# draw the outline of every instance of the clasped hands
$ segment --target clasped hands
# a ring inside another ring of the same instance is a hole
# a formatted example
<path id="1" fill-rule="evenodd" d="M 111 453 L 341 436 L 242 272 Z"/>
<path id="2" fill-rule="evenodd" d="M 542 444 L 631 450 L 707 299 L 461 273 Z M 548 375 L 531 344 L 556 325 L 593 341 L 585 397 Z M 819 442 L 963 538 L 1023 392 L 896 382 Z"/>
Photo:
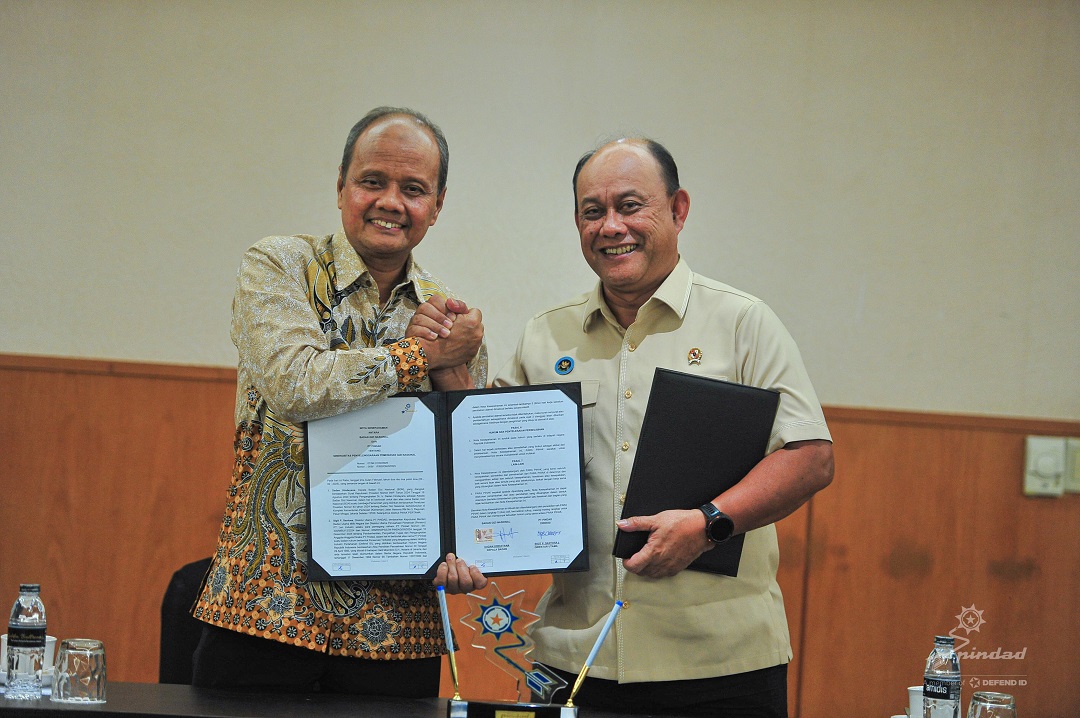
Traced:
<path id="1" fill-rule="evenodd" d="M 433 387 L 438 390 L 464 389 L 473 388 L 467 364 L 479 352 L 484 336 L 484 329 L 480 309 L 469 309 L 465 303 L 453 298 L 446 298 L 436 295 L 419 306 L 406 329 L 405 336 L 418 338 L 426 356 Z"/>
<path id="2" fill-rule="evenodd" d="M 406 337 L 417 337 L 426 355 L 433 387 L 438 390 L 474 388 L 467 364 L 479 351 L 483 338 L 482 314 L 477 308 L 469 309 L 465 303 L 457 299 L 434 296 L 418 307 L 406 331 Z M 471 566 L 463 559 L 450 552 L 439 566 L 433 584 L 445 587 L 448 593 L 463 593 L 484 588 L 489 581 L 476 566 Z"/>

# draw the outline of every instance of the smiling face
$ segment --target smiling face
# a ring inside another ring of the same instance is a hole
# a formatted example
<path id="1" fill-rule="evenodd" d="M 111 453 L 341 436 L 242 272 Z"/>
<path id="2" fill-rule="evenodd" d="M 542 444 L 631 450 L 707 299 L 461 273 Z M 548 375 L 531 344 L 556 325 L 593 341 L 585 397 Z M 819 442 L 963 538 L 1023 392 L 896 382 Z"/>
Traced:
<path id="1" fill-rule="evenodd" d="M 640 307 L 649 299 L 678 263 L 678 237 L 690 208 L 690 195 L 683 189 L 667 195 L 659 165 L 645 146 L 632 140 L 619 140 L 598 150 L 581 169 L 576 186 L 577 204 L 575 219 L 581 239 L 581 252 L 604 286 L 604 295 L 624 326 L 629 326 Z"/>
<path id="2" fill-rule="evenodd" d="M 409 116 L 391 115 L 372 124 L 357 139 L 347 173 L 338 177 L 338 206 L 341 211 L 343 228 L 350 243 L 370 268 L 384 272 L 401 271 L 411 251 L 424 237 L 428 228 L 434 224 L 441 209 L 446 190 L 438 191 L 440 155 L 438 146 L 432 134 Z"/>
<path id="3" fill-rule="evenodd" d="M 601 280 L 608 303 L 622 321 L 621 307 L 631 321 L 637 310 L 656 290 L 679 261 L 677 239 L 689 210 L 689 195 L 681 188 L 669 197 L 662 178 L 659 165 L 644 145 L 631 141 L 620 141 L 601 148 L 583 166 L 577 180 L 575 221 L 580 235 L 582 252 L 587 262 Z"/>

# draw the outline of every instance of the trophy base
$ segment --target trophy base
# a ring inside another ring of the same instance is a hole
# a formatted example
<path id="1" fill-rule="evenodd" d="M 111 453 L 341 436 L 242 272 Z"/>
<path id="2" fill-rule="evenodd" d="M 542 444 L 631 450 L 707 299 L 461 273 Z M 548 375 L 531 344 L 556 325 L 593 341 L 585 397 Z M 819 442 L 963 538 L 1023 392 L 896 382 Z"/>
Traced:
<path id="1" fill-rule="evenodd" d="M 483 701 L 449 700 L 447 706 L 447 718 L 577 718 L 577 707 L 569 707 L 562 705 Z"/>

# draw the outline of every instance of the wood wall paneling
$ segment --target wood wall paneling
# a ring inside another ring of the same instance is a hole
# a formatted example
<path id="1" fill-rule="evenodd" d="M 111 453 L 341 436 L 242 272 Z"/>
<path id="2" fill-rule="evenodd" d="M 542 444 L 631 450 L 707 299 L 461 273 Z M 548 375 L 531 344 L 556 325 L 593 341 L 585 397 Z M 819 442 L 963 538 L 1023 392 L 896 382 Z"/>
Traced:
<path id="1" fill-rule="evenodd" d="M 63 637 L 92 637 L 104 640 L 112 680 L 157 682 L 161 599 L 173 571 L 188 562 L 211 554 L 216 543 L 232 461 L 232 408 L 236 372 L 114 363 L 4 357 L 0 367 L 0 410 L 3 499 L 0 520 L 6 540 L 0 567 L 0 596 L 13 601 L 19 581 L 40 581 L 51 634 Z"/>
<path id="2" fill-rule="evenodd" d="M 891 715 L 903 712 L 906 686 L 920 683 L 922 668 L 936 634 L 956 634 L 961 651 L 1022 653 L 1022 658 L 1010 660 L 977 656 L 961 659 L 965 705 L 974 689 L 994 689 L 1016 695 L 1022 716 L 1073 716 L 1080 703 L 1080 630 L 1070 608 L 1080 597 L 1080 558 L 1076 538 L 1080 525 L 1080 495 L 1051 499 L 1023 497 L 1021 487 L 1025 434 L 1078 434 L 1076 423 L 835 411 L 827 412 L 835 443 L 837 470 L 833 486 L 815 497 L 812 508 L 810 564 L 807 584 L 801 694 L 797 714 L 803 718 L 843 715 Z M 975 618 L 973 630 L 959 626 L 960 617 L 966 607 Z"/>
<path id="3" fill-rule="evenodd" d="M 789 711 L 792 716 L 797 715 L 798 703 L 801 690 L 801 640 L 805 615 L 804 605 L 807 562 L 807 543 L 812 505 L 812 501 L 776 524 L 777 535 L 780 553 L 780 560 L 777 577 L 783 596 L 793 653 L 793 657 L 788 668 L 788 695 Z"/>
<path id="4" fill-rule="evenodd" d="M 833 485 L 777 527 L 781 550 L 780 574 L 795 654 L 789 673 L 792 716 L 889 715 L 904 712 L 906 686 L 917 683 L 934 634 L 953 632 L 971 642 L 963 649 L 985 652 L 963 660 L 965 702 L 974 689 L 970 680 L 1025 680 L 1027 685 L 998 686 L 1016 696 L 1024 717 L 1071 715 L 1080 707 L 1080 630 L 1071 616 L 1080 599 L 1080 495 L 1047 500 L 1023 497 L 1020 482 L 1025 434 L 1080 435 L 1080 422 L 921 414 L 832 407 L 825 410 L 836 442 L 837 474 Z M 0 599 L 13 600 L 19 581 L 41 581 L 52 634 L 105 639 L 113 681 L 156 681 L 161 597 L 174 569 L 213 552 L 231 470 L 235 370 L 0 354 L 0 479 L 3 487 L 0 520 L 6 538 L 21 537 L 23 545 L 0 553 Z M 458 640 L 463 695 L 476 698 L 513 699 L 515 682 L 470 645 L 471 631 L 457 620 L 469 612 L 462 597 L 449 597 Z M 547 576 L 500 578 L 504 594 L 523 589 L 531 606 L 550 582 Z M 966 607 L 978 613 L 979 630 L 961 630 L 958 617 Z M 987 656 L 998 649 L 1023 655 L 1010 661 Z M 443 695 L 451 694 L 449 672 L 444 668 Z"/>

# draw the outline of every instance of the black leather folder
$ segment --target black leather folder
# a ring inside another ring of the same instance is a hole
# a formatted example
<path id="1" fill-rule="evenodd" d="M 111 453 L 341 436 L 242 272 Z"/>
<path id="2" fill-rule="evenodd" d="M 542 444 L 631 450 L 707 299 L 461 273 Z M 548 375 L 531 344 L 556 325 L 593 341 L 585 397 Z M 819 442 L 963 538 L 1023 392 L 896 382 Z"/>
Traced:
<path id="1" fill-rule="evenodd" d="M 708 502 L 741 480 L 765 455 L 780 397 L 779 392 L 661 368 L 656 368 L 621 517 L 651 515 L 667 509 L 694 509 Z M 744 536 L 739 534 L 707 551 L 689 565 L 690 569 L 732 576 L 737 576 Z M 645 546 L 649 533 L 618 531 L 613 552 L 616 557 L 628 558 Z"/>

